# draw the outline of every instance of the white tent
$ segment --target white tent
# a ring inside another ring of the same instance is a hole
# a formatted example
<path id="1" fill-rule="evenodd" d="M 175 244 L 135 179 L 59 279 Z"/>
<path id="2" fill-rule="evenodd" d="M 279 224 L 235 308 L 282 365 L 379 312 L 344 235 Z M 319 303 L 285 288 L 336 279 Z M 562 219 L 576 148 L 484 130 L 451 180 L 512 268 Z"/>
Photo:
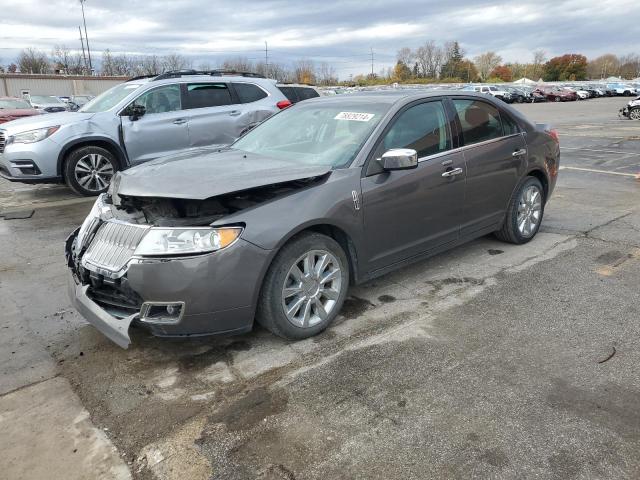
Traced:
<path id="1" fill-rule="evenodd" d="M 536 83 L 536 82 L 532 80 L 525 77 L 522 78 L 511 83 L 517 84 L 526 85 L 535 85 Z"/>

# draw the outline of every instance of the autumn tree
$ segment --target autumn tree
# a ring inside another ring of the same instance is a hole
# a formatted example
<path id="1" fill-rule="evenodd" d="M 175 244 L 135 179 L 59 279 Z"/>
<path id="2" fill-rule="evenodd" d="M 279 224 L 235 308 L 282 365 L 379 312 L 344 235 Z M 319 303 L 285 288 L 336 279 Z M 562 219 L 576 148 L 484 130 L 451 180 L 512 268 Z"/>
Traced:
<path id="1" fill-rule="evenodd" d="M 328 62 L 321 62 L 317 69 L 317 79 L 320 85 L 334 85 L 338 83 L 338 79 L 336 73 L 335 68 L 331 66 Z"/>
<path id="2" fill-rule="evenodd" d="M 497 78 L 505 82 L 511 82 L 513 79 L 513 73 L 511 69 L 507 66 L 503 65 L 499 65 L 492 70 L 489 74 L 490 78 Z"/>
<path id="3" fill-rule="evenodd" d="M 296 82 L 306 84 L 315 84 L 316 82 L 315 66 L 313 61 L 305 59 L 299 60 L 294 63 L 293 75 Z"/>
<path id="4" fill-rule="evenodd" d="M 395 81 L 405 81 L 411 77 L 412 73 L 410 68 L 405 63 L 400 60 L 398 60 L 394 69 L 393 77 Z"/>
<path id="5" fill-rule="evenodd" d="M 584 55 L 576 54 L 567 54 L 550 59 L 545 65 L 544 70 L 544 80 L 547 81 L 583 80 L 587 78 L 587 60 Z"/>
<path id="6" fill-rule="evenodd" d="M 490 77 L 490 73 L 502 62 L 502 58 L 493 51 L 489 51 L 475 57 L 474 62 L 481 80 L 485 80 Z"/>

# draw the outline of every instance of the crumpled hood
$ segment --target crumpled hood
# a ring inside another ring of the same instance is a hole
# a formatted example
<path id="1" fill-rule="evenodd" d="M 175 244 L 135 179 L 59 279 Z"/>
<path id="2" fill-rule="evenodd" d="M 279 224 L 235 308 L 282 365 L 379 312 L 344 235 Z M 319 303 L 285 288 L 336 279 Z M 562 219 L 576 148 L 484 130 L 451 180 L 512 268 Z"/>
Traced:
<path id="1" fill-rule="evenodd" d="M 45 128 L 53 126 L 66 125 L 88 119 L 95 115 L 94 113 L 72 112 L 59 112 L 57 113 L 48 113 L 14 120 L 9 123 L 3 124 L 2 128 L 7 130 L 8 134 L 18 133 L 41 128 Z"/>
<path id="2" fill-rule="evenodd" d="M 332 171 L 330 166 L 308 166 L 295 162 L 282 160 L 232 149 L 219 149 L 203 148 L 188 151 L 180 154 L 161 158 L 121 172 L 113 180 L 113 191 L 119 195 L 145 197 L 158 197 L 202 200 L 216 196 L 263 186 L 320 176 Z"/>

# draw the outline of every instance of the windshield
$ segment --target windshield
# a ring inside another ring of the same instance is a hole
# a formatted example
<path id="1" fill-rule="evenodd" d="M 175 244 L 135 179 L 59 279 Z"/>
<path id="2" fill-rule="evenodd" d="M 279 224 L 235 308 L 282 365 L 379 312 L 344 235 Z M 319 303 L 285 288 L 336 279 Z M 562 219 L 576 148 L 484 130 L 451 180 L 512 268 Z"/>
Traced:
<path id="1" fill-rule="evenodd" d="M 0 99 L 0 109 L 32 109 L 30 104 L 24 100 L 16 99 Z"/>
<path id="2" fill-rule="evenodd" d="M 490 86 L 489 89 L 491 91 L 498 91 L 498 88 L 493 86 Z"/>
<path id="3" fill-rule="evenodd" d="M 87 103 L 78 111 L 82 112 L 95 113 L 107 111 L 112 108 L 129 95 L 141 86 L 141 84 L 123 83 L 112 88 L 103 93 Z"/>
<path id="4" fill-rule="evenodd" d="M 31 95 L 30 98 L 33 103 L 40 104 L 62 104 L 65 102 L 63 102 L 56 97 L 52 96 Z"/>
<path id="5" fill-rule="evenodd" d="M 306 165 L 326 165 L 334 168 L 348 166 L 388 109 L 389 104 L 368 102 L 345 102 L 338 105 L 317 103 L 301 104 L 289 108 L 272 117 L 248 133 L 231 146 L 235 149 L 268 156 L 273 158 L 292 161 Z"/>

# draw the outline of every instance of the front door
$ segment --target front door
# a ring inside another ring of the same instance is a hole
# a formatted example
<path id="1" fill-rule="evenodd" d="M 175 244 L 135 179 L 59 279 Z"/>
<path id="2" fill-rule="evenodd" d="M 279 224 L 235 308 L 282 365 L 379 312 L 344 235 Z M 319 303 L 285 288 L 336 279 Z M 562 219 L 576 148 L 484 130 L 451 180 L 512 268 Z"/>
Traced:
<path id="1" fill-rule="evenodd" d="M 189 147 L 189 140 L 188 121 L 182 106 L 180 84 L 161 85 L 162 86 L 146 91 L 132 103 L 144 106 L 146 111 L 144 115 L 136 120 L 132 120 L 127 116 L 121 116 L 124 143 L 131 163 L 135 165 L 158 157 L 180 151 Z"/>
<path id="2" fill-rule="evenodd" d="M 364 216 L 364 230 L 366 238 L 366 259 L 369 273 L 457 240 L 464 201 L 465 181 L 464 159 L 461 151 L 452 151 L 450 126 L 443 103 L 438 100 L 410 105 L 398 114 L 382 137 L 367 168 L 367 173 L 361 181 Z M 409 148 L 418 151 L 419 162 L 417 168 L 408 170 L 384 171 L 376 160 L 386 151 L 393 148 Z"/>
<path id="3" fill-rule="evenodd" d="M 464 143 L 464 153 L 467 176 L 467 183 L 465 205 L 465 213 L 461 228 L 461 235 L 466 236 L 485 229 L 494 227 L 503 221 L 508 203 L 525 166 L 527 159 L 526 142 L 516 123 L 505 113 L 501 114 L 497 108 L 488 102 L 476 99 L 452 99 L 457 113 Z"/>

